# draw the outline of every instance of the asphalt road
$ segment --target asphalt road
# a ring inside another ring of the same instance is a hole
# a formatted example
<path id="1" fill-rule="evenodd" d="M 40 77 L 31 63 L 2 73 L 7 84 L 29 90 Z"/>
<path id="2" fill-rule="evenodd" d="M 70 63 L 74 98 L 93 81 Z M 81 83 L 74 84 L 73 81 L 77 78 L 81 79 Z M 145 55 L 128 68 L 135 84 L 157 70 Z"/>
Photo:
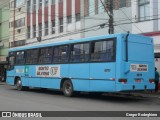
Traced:
<path id="1" fill-rule="evenodd" d="M 31 89 L 27 91 L 17 91 L 14 86 L 10 86 L 5 84 L 0 83 L 0 111 L 160 111 L 160 98 L 156 97 L 152 97 L 132 96 L 119 96 L 107 95 L 97 96 L 86 94 L 80 94 L 79 96 L 73 97 L 67 97 L 63 96 L 61 92 L 59 92 L 51 90 L 47 90 L 45 91 L 37 89 Z M 119 118 L 115 118 L 112 120 L 119 120 Z M 59 119 L 61 118 L 57 118 L 55 119 Z M 67 119 L 71 120 L 70 118 Z M 101 120 L 102 118 L 98 119 Z M 128 117 L 127 120 L 129 119 Z"/>

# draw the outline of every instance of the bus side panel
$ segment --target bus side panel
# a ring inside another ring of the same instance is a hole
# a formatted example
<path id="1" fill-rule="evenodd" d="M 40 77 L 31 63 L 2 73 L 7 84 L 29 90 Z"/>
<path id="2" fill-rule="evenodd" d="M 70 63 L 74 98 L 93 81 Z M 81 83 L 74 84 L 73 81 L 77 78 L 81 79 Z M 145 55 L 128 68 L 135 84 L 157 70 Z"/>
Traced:
<path id="1" fill-rule="evenodd" d="M 114 63 L 108 62 L 110 63 L 91 63 L 90 66 L 90 79 L 91 77 L 90 84 L 90 91 L 115 91 L 115 80 L 116 76 L 115 76 L 116 74 L 115 63 Z"/>
<path id="2" fill-rule="evenodd" d="M 41 87 L 44 88 L 58 89 L 60 89 L 60 82 L 61 80 L 57 78 L 42 78 L 40 79 L 41 83 Z"/>
<path id="3" fill-rule="evenodd" d="M 40 79 L 41 83 L 41 87 L 44 88 L 61 89 L 60 88 L 60 84 L 61 80 L 60 77 L 63 78 L 69 78 L 69 74 L 68 76 L 69 72 L 69 67 L 68 66 L 70 65 L 66 64 L 61 64 L 63 65 L 57 65 L 55 66 L 60 66 L 60 76 L 58 77 L 54 77 L 48 78 L 50 77 L 44 78 L 43 77 Z M 53 65 L 48 65 L 51 66 Z"/>
<path id="4" fill-rule="evenodd" d="M 28 79 L 30 80 L 28 80 L 29 82 L 29 86 L 34 87 L 41 87 L 40 78 L 39 79 L 36 75 L 36 66 L 29 66 Z"/>
<path id="5" fill-rule="evenodd" d="M 107 80 L 90 80 L 90 91 L 97 92 L 114 92 L 115 90 L 115 81 Z"/>
<path id="6" fill-rule="evenodd" d="M 7 71 L 7 79 L 6 80 L 7 84 L 12 85 L 14 85 L 14 70 L 9 70 L 11 71 Z"/>
<path id="7" fill-rule="evenodd" d="M 78 91 L 89 92 L 89 86 L 90 80 L 88 79 L 83 79 L 85 80 L 79 79 L 72 79 L 72 82 L 74 87 L 74 91 Z"/>
<path id="8" fill-rule="evenodd" d="M 71 78 L 74 88 L 75 91 L 89 91 L 89 70 L 90 72 L 89 67 L 90 65 L 87 63 L 82 63 L 80 64 L 70 64 L 69 71 L 69 78 Z"/>

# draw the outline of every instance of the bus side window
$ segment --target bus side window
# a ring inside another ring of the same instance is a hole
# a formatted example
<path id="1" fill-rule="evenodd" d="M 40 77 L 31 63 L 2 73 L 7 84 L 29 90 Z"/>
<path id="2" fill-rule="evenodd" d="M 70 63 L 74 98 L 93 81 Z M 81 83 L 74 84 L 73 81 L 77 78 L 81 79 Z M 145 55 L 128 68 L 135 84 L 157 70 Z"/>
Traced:
<path id="1" fill-rule="evenodd" d="M 16 63 L 14 64 L 19 65 L 23 65 L 25 62 L 25 52 L 23 51 L 19 51 L 17 52 L 16 53 Z"/>
<path id="2" fill-rule="evenodd" d="M 52 61 L 52 51 L 53 53 L 52 47 L 49 47 L 45 48 L 41 48 L 40 50 L 39 63 L 43 63 L 41 64 L 46 63 L 51 63 Z"/>
<path id="3" fill-rule="evenodd" d="M 34 49 L 30 50 L 27 50 L 26 53 L 26 64 L 37 64 L 38 60 L 38 57 L 39 49 Z"/>
<path id="4" fill-rule="evenodd" d="M 7 68 L 9 70 L 10 70 L 14 69 L 15 61 L 15 52 L 10 52 L 9 55 L 9 64 Z"/>
<path id="5" fill-rule="evenodd" d="M 81 43 L 79 44 L 75 44 L 71 46 L 71 52 L 70 61 L 73 62 L 87 62 L 89 59 L 89 43 Z"/>
<path id="6" fill-rule="evenodd" d="M 53 63 L 64 63 L 68 62 L 68 49 L 69 49 L 68 45 L 63 45 L 65 46 L 60 46 L 54 47 L 53 61 Z"/>
<path id="7" fill-rule="evenodd" d="M 113 43 L 114 44 L 113 40 L 104 40 L 102 41 L 93 42 L 92 44 L 91 55 L 91 61 L 113 61 L 114 57 L 114 47 Z"/>

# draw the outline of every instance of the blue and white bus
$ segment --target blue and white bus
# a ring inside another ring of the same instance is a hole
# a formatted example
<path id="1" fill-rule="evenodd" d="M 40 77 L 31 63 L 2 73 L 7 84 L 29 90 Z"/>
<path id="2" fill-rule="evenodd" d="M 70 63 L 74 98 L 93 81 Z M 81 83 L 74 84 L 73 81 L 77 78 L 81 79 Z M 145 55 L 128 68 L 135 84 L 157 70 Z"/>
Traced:
<path id="1" fill-rule="evenodd" d="M 31 87 L 45 88 L 49 88 L 63 91 L 65 96 L 72 96 L 74 93 L 79 91 L 84 92 L 115 92 L 126 91 L 149 90 L 153 90 L 155 86 L 154 81 L 154 73 L 155 75 L 154 66 L 154 51 L 153 42 L 152 38 L 147 37 L 138 35 L 128 34 L 111 34 L 113 35 L 108 35 L 85 38 L 77 40 L 67 40 L 63 42 L 33 45 L 29 45 L 21 47 L 13 48 L 9 49 L 9 60 L 10 64 L 7 73 L 7 83 L 11 85 L 15 85 L 19 91 Z"/>

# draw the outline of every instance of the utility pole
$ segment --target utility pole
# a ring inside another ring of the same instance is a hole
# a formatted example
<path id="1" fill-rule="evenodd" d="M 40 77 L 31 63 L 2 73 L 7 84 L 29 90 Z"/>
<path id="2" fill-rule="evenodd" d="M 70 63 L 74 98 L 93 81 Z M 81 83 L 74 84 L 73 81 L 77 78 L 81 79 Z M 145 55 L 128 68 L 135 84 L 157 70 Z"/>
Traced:
<path id="1" fill-rule="evenodd" d="M 114 23 L 113 12 L 113 0 L 105 0 L 105 5 L 102 1 L 102 0 L 99 1 L 102 3 L 102 4 L 109 17 L 109 22 L 108 20 L 109 24 L 109 28 L 108 33 L 110 34 L 114 34 L 114 28 L 113 21 Z"/>
<path id="2" fill-rule="evenodd" d="M 107 4 L 108 9 L 109 13 L 108 11 L 109 15 L 109 29 L 108 33 L 110 34 L 114 34 L 114 28 L 113 21 L 114 23 L 113 12 L 113 0 L 107 0 L 108 3 Z"/>

